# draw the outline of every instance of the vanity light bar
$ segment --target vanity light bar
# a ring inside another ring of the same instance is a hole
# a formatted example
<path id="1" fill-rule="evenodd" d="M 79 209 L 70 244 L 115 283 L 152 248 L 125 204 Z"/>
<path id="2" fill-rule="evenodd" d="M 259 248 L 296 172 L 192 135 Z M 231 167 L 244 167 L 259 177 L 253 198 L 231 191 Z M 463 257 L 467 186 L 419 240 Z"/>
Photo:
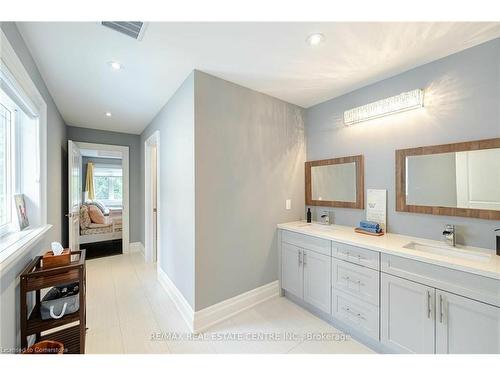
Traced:
<path id="1" fill-rule="evenodd" d="M 365 121 L 417 108 L 422 108 L 424 105 L 424 91 L 421 89 L 416 89 L 411 91 L 405 92 L 398 95 L 377 101 L 358 107 L 348 110 L 344 112 L 344 121 L 345 125 L 350 125 Z"/>

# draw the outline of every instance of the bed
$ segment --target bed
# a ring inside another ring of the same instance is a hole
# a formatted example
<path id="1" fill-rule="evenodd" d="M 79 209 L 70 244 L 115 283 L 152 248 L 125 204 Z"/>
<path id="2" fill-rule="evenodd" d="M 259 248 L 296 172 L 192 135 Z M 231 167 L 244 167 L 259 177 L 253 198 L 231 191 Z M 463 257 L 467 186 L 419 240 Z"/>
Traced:
<path id="1" fill-rule="evenodd" d="M 101 224 L 93 223 L 90 218 L 88 211 L 89 202 L 80 206 L 80 244 L 84 244 L 101 242 L 117 240 L 122 238 L 122 209 L 108 209 L 104 212 L 105 218 L 105 223 Z"/>

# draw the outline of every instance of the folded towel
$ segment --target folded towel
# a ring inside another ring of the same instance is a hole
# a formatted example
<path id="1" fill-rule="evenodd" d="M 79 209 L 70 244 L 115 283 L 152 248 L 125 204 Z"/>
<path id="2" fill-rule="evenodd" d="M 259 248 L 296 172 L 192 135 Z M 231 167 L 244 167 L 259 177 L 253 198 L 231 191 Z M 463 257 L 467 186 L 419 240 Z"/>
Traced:
<path id="1" fill-rule="evenodd" d="M 380 233 L 382 231 L 381 228 L 369 228 L 361 227 L 360 229 L 366 232 L 375 233 Z"/>
<path id="2" fill-rule="evenodd" d="M 369 221 L 363 220 L 361 221 L 360 222 L 360 227 L 364 229 L 368 228 L 373 229 L 379 230 L 380 226 L 379 224 L 373 221 Z"/>

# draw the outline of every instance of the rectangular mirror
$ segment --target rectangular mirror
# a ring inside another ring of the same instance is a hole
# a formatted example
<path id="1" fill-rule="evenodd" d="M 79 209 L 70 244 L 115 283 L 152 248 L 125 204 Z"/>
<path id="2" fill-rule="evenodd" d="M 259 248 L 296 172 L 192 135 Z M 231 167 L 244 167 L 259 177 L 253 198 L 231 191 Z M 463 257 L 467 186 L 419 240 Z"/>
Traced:
<path id="1" fill-rule="evenodd" d="M 347 157 L 306 162 L 305 166 L 306 188 L 306 205 L 354 208 L 364 208 L 363 161 L 362 155 Z"/>
<path id="2" fill-rule="evenodd" d="M 396 151 L 396 166 L 397 210 L 401 211 L 482 218 L 500 220 L 500 138 L 486 140 L 417 148 Z"/>

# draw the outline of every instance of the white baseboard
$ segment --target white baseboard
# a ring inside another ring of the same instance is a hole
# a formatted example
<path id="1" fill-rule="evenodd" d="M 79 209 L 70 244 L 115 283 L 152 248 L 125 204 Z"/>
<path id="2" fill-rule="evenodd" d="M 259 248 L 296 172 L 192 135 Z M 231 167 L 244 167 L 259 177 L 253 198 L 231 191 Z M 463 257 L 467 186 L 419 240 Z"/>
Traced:
<path id="1" fill-rule="evenodd" d="M 218 323 L 242 312 L 273 297 L 278 296 L 279 292 L 278 280 L 270 283 L 244 293 L 203 309 L 194 313 L 194 317 L 193 328 L 195 333 L 201 332 L 206 329 Z"/>
<path id="2" fill-rule="evenodd" d="M 133 242 L 129 244 L 129 251 L 127 252 L 131 253 L 136 252 L 140 252 L 144 253 L 144 247 L 142 243 L 140 242 Z"/>
<path id="3" fill-rule="evenodd" d="M 158 266 L 157 268 L 158 280 L 171 298 L 192 333 L 199 333 L 216 324 L 255 306 L 269 299 L 279 295 L 279 287 L 278 280 L 231 298 L 196 312 L 193 309 L 165 272 Z"/>
<path id="4" fill-rule="evenodd" d="M 193 332 L 194 310 L 187 301 L 182 294 L 164 271 L 158 265 L 157 270 L 158 280 L 174 303 L 177 309 L 188 326 L 191 332 Z"/>

